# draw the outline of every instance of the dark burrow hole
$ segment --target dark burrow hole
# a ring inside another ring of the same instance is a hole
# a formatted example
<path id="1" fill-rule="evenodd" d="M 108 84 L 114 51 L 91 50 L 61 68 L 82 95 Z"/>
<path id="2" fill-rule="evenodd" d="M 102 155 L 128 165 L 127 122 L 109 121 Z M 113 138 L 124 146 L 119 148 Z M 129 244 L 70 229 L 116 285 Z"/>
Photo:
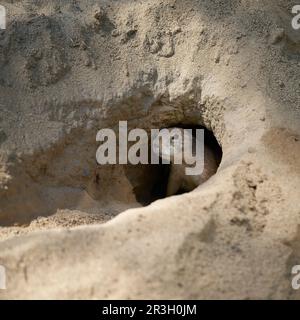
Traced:
<path id="1" fill-rule="evenodd" d="M 138 202 L 144 206 L 146 206 L 157 200 L 167 198 L 167 190 L 171 172 L 171 165 L 167 164 L 159 164 L 155 165 L 151 164 L 152 165 L 140 165 L 138 169 L 131 166 L 126 169 L 126 174 L 130 181 L 131 180 L 140 181 L 133 188 L 134 193 Z M 205 145 L 210 148 L 217 165 L 216 169 L 214 173 L 215 174 L 221 162 L 223 153 L 219 144 L 213 133 L 205 128 L 200 126 L 184 126 L 178 125 L 175 127 L 185 129 L 193 129 L 193 135 L 195 135 L 197 129 L 203 129 L 204 133 Z M 181 187 L 174 195 L 180 195 L 191 191 Z"/>

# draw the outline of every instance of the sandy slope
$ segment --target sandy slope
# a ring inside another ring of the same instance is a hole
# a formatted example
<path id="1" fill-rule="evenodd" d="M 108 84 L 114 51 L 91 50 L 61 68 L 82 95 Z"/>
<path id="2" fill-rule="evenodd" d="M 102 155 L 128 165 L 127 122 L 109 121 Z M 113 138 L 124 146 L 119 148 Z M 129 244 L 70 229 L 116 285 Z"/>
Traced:
<path id="1" fill-rule="evenodd" d="M 300 33 L 291 29 L 291 1 L 181 0 L 111 1 L 29 1 L 20 2 L 3 1 L 10 13 L 7 31 L 0 33 L 0 152 L 0 264 L 7 266 L 8 290 L 0 292 L 2 298 L 299 298 L 299 294 L 291 289 L 291 266 L 300 263 L 299 233 L 300 215 L 299 197 L 300 175 L 300 87 Z M 147 198 L 155 173 L 152 168 L 123 166 L 99 167 L 95 161 L 96 144 L 95 137 L 98 129 L 117 126 L 119 120 L 128 120 L 129 126 L 147 129 L 176 125 L 201 125 L 213 131 L 223 150 L 223 159 L 217 174 L 208 182 L 192 193 L 157 201 L 145 208 L 139 208 L 138 197 Z"/>

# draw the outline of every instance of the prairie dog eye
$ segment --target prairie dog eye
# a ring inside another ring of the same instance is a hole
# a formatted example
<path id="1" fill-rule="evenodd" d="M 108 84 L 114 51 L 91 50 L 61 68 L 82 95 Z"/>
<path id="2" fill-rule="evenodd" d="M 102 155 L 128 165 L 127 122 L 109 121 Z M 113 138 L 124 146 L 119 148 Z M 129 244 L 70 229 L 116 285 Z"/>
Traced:
<path id="1" fill-rule="evenodd" d="M 177 135 L 175 135 L 171 137 L 171 141 L 174 141 L 179 139 L 179 136 Z"/>

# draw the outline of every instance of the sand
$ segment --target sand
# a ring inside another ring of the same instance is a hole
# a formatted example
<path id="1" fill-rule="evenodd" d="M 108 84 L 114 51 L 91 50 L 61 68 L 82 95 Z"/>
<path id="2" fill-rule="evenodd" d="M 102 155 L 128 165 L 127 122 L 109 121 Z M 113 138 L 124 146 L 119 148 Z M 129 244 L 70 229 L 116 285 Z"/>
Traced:
<path id="1" fill-rule="evenodd" d="M 8 28 L 0 33 L 0 264 L 6 267 L 8 289 L 0 292 L 0 298 L 51 299 L 166 299 L 299 299 L 299 293 L 291 288 L 291 268 L 300 262 L 299 232 L 300 222 L 299 188 L 300 184 L 300 32 L 291 28 L 293 1 L 182 0 L 108 1 L 10 1 L 2 1 L 8 12 Z M 130 128 L 162 128 L 180 125 L 184 127 L 202 126 L 212 131 L 223 151 L 223 157 L 217 173 L 208 181 L 192 192 L 155 201 L 151 190 L 162 173 L 152 166 L 98 166 L 95 159 L 97 130 L 104 128 L 117 128 L 119 120 L 127 120 Z"/>

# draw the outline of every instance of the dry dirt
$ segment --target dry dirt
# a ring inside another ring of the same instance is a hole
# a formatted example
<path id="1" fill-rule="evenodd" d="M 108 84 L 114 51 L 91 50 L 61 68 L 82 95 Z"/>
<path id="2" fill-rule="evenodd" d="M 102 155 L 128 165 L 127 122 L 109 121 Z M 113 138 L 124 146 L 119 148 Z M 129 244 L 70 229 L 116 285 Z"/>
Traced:
<path id="1" fill-rule="evenodd" d="M 0 33 L 0 262 L 7 270 L 7 290 L 0 292 L 0 298 L 7 299 L 74 299 L 136 298 L 145 299 L 300 299 L 299 293 L 291 289 L 291 267 L 300 263 L 300 32 L 291 28 L 291 9 L 296 1 L 278 0 L 251 1 L 247 0 L 155 0 L 83 1 L 36 0 L 16 1 L 2 0 L 8 12 L 8 28 Z M 152 191 L 162 173 L 154 166 L 98 166 L 95 159 L 97 147 L 96 134 L 100 128 L 117 128 L 119 120 L 128 120 L 129 127 L 146 129 L 176 126 L 203 126 L 212 131 L 223 150 L 223 158 L 216 175 L 193 192 L 156 201 Z"/>

